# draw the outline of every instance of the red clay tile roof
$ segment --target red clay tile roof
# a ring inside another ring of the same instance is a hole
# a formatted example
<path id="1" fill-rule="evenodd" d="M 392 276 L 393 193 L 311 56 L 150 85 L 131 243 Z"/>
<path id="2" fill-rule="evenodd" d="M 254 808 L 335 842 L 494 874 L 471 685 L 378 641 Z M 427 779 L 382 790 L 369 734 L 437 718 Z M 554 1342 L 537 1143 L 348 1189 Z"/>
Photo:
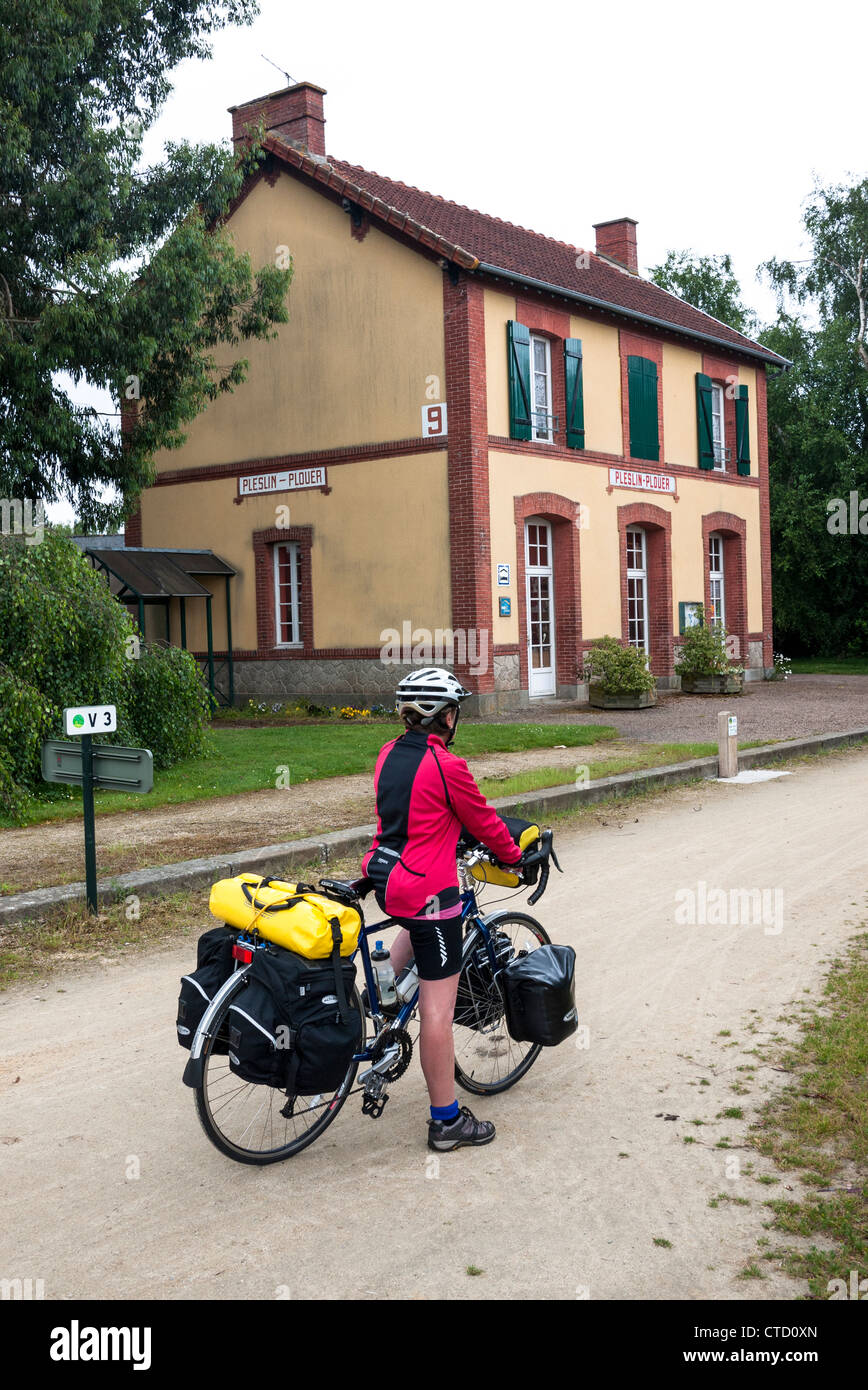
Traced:
<path id="1" fill-rule="evenodd" d="M 277 156 L 358 204 L 375 217 L 405 232 L 468 270 L 481 265 L 528 278 L 664 323 L 689 334 L 698 334 L 783 365 L 786 360 L 649 281 L 621 271 L 590 252 L 588 268 L 576 267 L 581 249 L 331 157 L 326 161 L 311 159 L 272 134 L 265 143 Z"/>

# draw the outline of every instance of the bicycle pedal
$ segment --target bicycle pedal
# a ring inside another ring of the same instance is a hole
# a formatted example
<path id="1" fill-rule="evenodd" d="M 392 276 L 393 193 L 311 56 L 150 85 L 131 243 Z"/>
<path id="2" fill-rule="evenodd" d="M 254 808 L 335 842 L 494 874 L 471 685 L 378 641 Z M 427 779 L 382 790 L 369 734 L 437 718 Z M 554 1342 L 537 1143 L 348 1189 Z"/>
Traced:
<path id="1" fill-rule="evenodd" d="M 388 1092 L 378 1097 L 372 1096 L 364 1096 L 362 1104 L 362 1113 L 376 1119 L 381 1116 L 389 1098 Z"/>

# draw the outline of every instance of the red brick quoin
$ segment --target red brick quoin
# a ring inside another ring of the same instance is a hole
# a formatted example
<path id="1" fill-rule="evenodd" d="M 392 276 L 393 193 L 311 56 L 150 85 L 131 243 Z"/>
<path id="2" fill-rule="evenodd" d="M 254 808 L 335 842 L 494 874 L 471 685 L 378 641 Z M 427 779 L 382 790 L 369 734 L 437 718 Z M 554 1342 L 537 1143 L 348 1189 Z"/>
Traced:
<path id="1" fill-rule="evenodd" d="M 278 655 L 288 660 L 313 656 L 313 615 L 311 575 L 311 553 L 313 528 L 309 526 L 291 526 L 282 528 L 274 527 L 252 532 L 255 567 L 258 657 L 267 657 Z M 298 541 L 300 549 L 301 596 L 300 613 L 302 647 L 276 649 L 276 622 L 274 589 L 273 544 Z"/>
<path id="2" fill-rule="evenodd" d="M 450 535 L 450 568 L 452 603 L 451 625 L 454 630 L 468 630 L 486 631 L 489 654 L 493 646 L 487 414 L 483 287 L 461 275 L 456 285 L 444 273 L 443 286 L 446 394 L 449 410 L 448 456 L 448 496 Z M 481 694 L 494 691 L 493 661 L 489 661 L 487 669 L 476 674 L 456 662 L 455 673 L 467 688 Z"/>
<path id="3" fill-rule="evenodd" d="M 714 532 L 723 536 L 725 625 L 727 631 L 738 639 L 737 658 L 741 664 L 746 664 L 748 651 L 746 550 L 746 521 L 733 514 L 720 511 L 702 515 L 702 540 L 704 552 L 703 570 L 704 576 L 704 602 L 706 615 L 710 612 L 710 587 L 709 536 Z"/>
<path id="4" fill-rule="evenodd" d="M 626 645 L 628 637 L 626 530 L 631 525 L 641 526 L 646 531 L 646 560 L 647 570 L 646 593 L 650 669 L 655 676 L 669 676 L 673 669 L 671 514 L 659 506 L 645 502 L 618 506 L 620 562 L 622 640 Z"/>
<path id="5" fill-rule="evenodd" d="M 556 677 L 558 686 L 578 684 L 581 643 L 580 535 L 578 523 L 581 511 L 580 503 L 558 494 L 539 492 L 515 497 L 514 502 L 516 533 L 516 586 L 520 637 L 518 650 L 520 665 L 520 689 L 529 689 L 525 562 L 525 523 L 528 518 L 538 516 L 551 524 L 553 552 L 553 600 L 555 639 Z"/>

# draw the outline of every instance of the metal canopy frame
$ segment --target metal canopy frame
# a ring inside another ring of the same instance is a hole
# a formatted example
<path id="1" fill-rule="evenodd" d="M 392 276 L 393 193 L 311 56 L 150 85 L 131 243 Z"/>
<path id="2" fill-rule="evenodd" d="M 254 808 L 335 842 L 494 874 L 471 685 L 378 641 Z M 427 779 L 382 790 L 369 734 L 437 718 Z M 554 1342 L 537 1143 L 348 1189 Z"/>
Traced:
<path id="1" fill-rule="evenodd" d="M 205 599 L 207 632 L 207 660 L 199 663 L 207 673 L 208 688 L 213 698 L 220 700 L 223 694 L 215 685 L 215 677 L 225 666 L 228 677 L 228 695 L 224 701 L 230 706 L 234 704 L 234 666 L 232 640 L 230 582 L 238 572 L 210 550 L 128 547 L 108 549 L 89 547 L 84 552 L 94 566 L 102 571 L 119 586 L 113 593 L 120 602 L 137 607 L 139 633 L 145 637 L 145 605 L 162 605 L 165 611 L 166 641 L 171 645 L 171 599 L 179 599 L 181 648 L 187 650 L 186 599 Z M 224 578 L 227 640 L 227 661 L 216 668 L 213 647 L 212 592 L 192 577 L 197 574 Z M 152 557 L 143 563 L 144 557 Z"/>

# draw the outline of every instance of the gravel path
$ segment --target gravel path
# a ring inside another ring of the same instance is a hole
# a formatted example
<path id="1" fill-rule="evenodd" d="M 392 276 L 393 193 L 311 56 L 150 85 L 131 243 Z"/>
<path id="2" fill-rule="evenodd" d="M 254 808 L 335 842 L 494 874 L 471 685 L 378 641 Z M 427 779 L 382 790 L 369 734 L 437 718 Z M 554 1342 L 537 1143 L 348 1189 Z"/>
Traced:
<path id="1" fill-rule="evenodd" d="M 792 675 L 785 681 L 746 683 L 743 696 L 687 696 L 677 692 L 659 692 L 656 708 L 630 711 L 593 710 L 586 704 L 564 701 L 534 702 L 532 707 L 497 716 L 500 722 L 573 722 L 610 724 L 617 728 L 622 738 L 638 741 L 671 742 L 717 741 L 717 712 L 729 709 L 738 715 L 740 740 L 777 740 L 868 727 L 868 675 Z"/>
<path id="2" fill-rule="evenodd" d="M 794 1001 L 817 998 L 823 975 L 865 916 L 868 753 L 854 752 L 760 785 L 680 787 L 660 802 L 635 808 L 615 826 L 594 821 L 559 834 L 560 874 L 535 912 L 558 941 L 573 944 L 579 955 L 575 992 L 587 1043 L 548 1049 L 515 1088 L 492 1098 L 460 1097 L 498 1128 L 492 1147 L 445 1155 L 434 1165 L 426 1148 L 427 1099 L 417 1057 L 393 1092 L 382 1120 L 365 1119 L 355 1095 L 320 1141 L 288 1162 L 262 1169 L 238 1166 L 211 1147 L 197 1122 L 173 1026 L 179 976 L 192 964 L 193 941 L 90 967 L 0 995 L 0 1142 L 9 1204 L 0 1235 L 0 1273 L 44 1279 L 45 1299 L 115 1298 L 232 1300 L 403 1299 L 790 1300 L 807 1291 L 770 1262 L 761 1281 L 738 1279 L 764 1235 L 769 1193 L 797 1201 L 804 1191 L 792 1173 L 771 1189 L 754 1181 L 771 1166 L 740 1146 L 760 1104 L 784 1082 L 752 1050 L 774 1033 L 795 1037 Z M 780 889 L 783 905 L 780 931 L 750 924 L 679 926 L 676 893 L 704 881 L 724 889 Z M 735 1104 L 745 1118 L 722 1118 Z"/>

